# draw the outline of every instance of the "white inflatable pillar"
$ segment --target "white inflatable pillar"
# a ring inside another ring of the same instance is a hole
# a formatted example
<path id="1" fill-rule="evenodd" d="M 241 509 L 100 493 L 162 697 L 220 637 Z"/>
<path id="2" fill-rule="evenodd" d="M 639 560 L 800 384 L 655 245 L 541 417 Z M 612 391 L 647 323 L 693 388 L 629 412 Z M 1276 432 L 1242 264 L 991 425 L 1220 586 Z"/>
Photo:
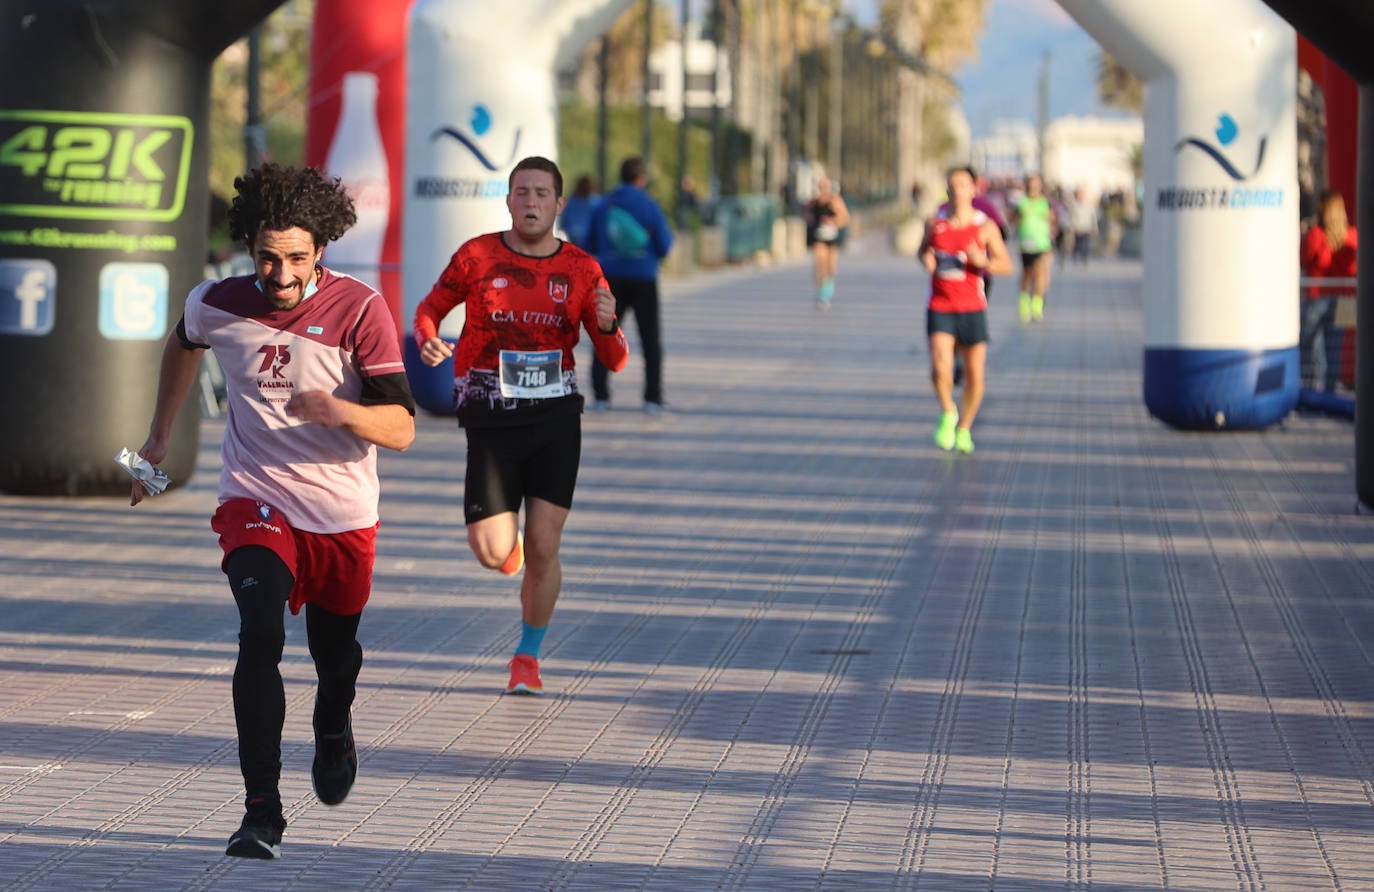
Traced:
<path id="1" fill-rule="evenodd" d="M 1296 405 L 1298 393 L 1298 210 L 1296 146 L 1296 41 L 1293 29 L 1259 0 L 1059 0 L 1061 6 L 1125 67 L 1145 82 L 1144 201 L 1144 398 L 1148 411 L 1163 422 L 1184 429 L 1261 428 L 1284 418 Z"/>
<path id="2" fill-rule="evenodd" d="M 556 71 L 574 66 L 577 54 L 612 23 L 634 0 L 524 0 L 514 3 L 468 0 L 416 0 L 411 10 L 408 31 L 408 74 L 402 276 L 402 327 L 408 330 L 417 307 L 460 244 L 474 236 L 510 227 L 505 201 L 509 174 L 519 159 L 538 154 L 557 161 L 557 120 Z M 407 367 L 416 401 L 430 412 L 452 414 L 453 369 L 450 361 L 432 369 L 421 364 L 412 338 L 406 337 Z M 456 310 L 439 330 L 442 337 L 455 338 L 462 328 L 462 314 Z"/>

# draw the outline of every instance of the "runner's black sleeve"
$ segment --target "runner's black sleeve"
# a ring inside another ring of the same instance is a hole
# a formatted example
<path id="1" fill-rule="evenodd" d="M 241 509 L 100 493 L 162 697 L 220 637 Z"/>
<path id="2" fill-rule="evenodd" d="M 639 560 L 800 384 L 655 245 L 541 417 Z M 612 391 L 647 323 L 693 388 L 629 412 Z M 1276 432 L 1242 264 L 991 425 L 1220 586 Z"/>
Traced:
<path id="1" fill-rule="evenodd" d="M 196 343 L 190 340 L 185 329 L 185 319 L 184 316 L 179 320 L 175 330 L 181 345 L 186 349 L 209 349 L 209 345 Z"/>
<path id="2" fill-rule="evenodd" d="M 415 416 L 415 404 L 405 373 L 395 373 L 362 378 L 362 390 L 359 402 L 363 406 L 394 404 L 404 406 L 411 415 Z"/>

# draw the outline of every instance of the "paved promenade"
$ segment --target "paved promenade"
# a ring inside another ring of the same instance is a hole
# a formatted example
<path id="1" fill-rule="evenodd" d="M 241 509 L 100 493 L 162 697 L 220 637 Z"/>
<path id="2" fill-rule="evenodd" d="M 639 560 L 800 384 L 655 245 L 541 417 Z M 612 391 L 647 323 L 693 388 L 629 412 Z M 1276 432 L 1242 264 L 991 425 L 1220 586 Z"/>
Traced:
<path id="1" fill-rule="evenodd" d="M 1141 267 L 1110 263 L 1059 273 L 1043 325 L 1019 327 L 1008 280 L 993 291 L 991 385 L 971 457 L 937 452 L 923 341 L 924 275 L 877 244 L 860 244 L 844 256 L 833 313 L 814 312 L 804 264 L 698 276 L 666 285 L 666 417 L 639 412 L 640 359 L 615 381 L 615 410 L 585 417 L 584 471 L 565 541 L 565 593 L 545 644 L 544 698 L 501 697 L 519 625 L 515 581 L 478 568 L 461 531 L 462 438 L 450 420 L 424 417 L 412 451 L 383 457 L 383 524 L 375 592 L 360 633 L 367 653 L 354 720 L 362 768 L 349 801 L 327 809 L 310 794 L 312 672 L 300 619 L 288 623 L 284 859 L 269 863 L 225 859 L 222 848 L 243 813 L 229 694 L 237 621 L 208 522 L 215 500 L 220 422 L 205 422 L 199 470 L 189 485 L 130 510 L 123 499 L 0 498 L 0 889 L 597 890 L 618 889 L 1374 890 L 1374 518 L 1356 515 L 1350 422 L 1298 416 L 1264 433 L 1180 434 L 1150 419 L 1141 404 Z"/>

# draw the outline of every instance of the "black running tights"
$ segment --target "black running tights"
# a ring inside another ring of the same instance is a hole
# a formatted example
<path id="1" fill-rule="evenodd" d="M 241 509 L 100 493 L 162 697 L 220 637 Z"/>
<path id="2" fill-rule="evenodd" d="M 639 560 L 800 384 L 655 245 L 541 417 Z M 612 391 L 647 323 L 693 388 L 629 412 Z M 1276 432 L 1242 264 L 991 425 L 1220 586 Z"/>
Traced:
<path id="1" fill-rule="evenodd" d="M 279 802 L 278 786 L 281 769 L 281 741 L 285 710 L 285 693 L 279 667 L 285 643 L 285 606 L 295 579 L 276 553 L 262 546 L 247 546 L 234 550 L 225 561 L 225 571 L 240 613 L 239 652 L 233 679 L 233 699 L 239 743 L 240 765 L 249 799 L 262 795 Z M 305 605 L 308 647 L 315 665 L 319 683 L 313 719 L 319 733 L 337 733 L 344 729 L 355 694 L 355 686 L 362 662 L 362 648 L 355 638 L 361 615 L 338 616 L 312 604 Z"/>

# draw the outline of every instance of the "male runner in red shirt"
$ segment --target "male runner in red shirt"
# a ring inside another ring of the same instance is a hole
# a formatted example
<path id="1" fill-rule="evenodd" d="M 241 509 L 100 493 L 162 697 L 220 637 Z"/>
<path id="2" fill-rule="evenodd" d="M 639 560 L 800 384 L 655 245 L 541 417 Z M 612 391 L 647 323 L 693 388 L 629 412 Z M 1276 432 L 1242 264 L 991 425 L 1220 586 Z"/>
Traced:
<path id="1" fill-rule="evenodd" d="M 931 360 L 931 378 L 942 412 L 934 437 L 937 447 L 969 454 L 974 450 L 971 427 L 983 398 L 988 331 L 984 275 L 1006 275 L 1012 271 L 1011 260 L 996 224 L 987 215 L 973 207 L 975 176 L 971 168 L 963 167 L 950 171 L 947 178 L 949 206 L 927 222 L 918 257 L 932 279 L 927 314 L 927 329 Z M 961 416 L 953 401 L 953 370 L 956 351 L 964 359 L 965 371 Z"/>
<path id="2" fill-rule="evenodd" d="M 616 372 L 628 363 L 628 346 L 615 314 L 616 302 L 594 257 L 553 235 L 553 226 L 564 205 L 562 175 L 553 161 L 533 155 L 519 162 L 510 175 L 507 205 L 512 221 L 510 230 L 474 237 L 459 248 L 415 313 L 414 332 L 422 360 L 432 367 L 454 356 L 457 415 L 468 441 L 464 509 L 469 545 L 482 565 L 513 575 L 525 569 L 521 587 L 522 635 L 511 663 L 507 693 L 542 693 L 538 654 L 561 588 L 560 542 L 572 501 L 580 459 L 583 398 L 578 392 L 573 349 L 585 328 L 603 365 Z M 460 303 L 465 305 L 466 320 L 455 349 L 437 335 L 439 324 Z M 523 501 L 526 514 L 522 538 L 518 516 Z"/>

